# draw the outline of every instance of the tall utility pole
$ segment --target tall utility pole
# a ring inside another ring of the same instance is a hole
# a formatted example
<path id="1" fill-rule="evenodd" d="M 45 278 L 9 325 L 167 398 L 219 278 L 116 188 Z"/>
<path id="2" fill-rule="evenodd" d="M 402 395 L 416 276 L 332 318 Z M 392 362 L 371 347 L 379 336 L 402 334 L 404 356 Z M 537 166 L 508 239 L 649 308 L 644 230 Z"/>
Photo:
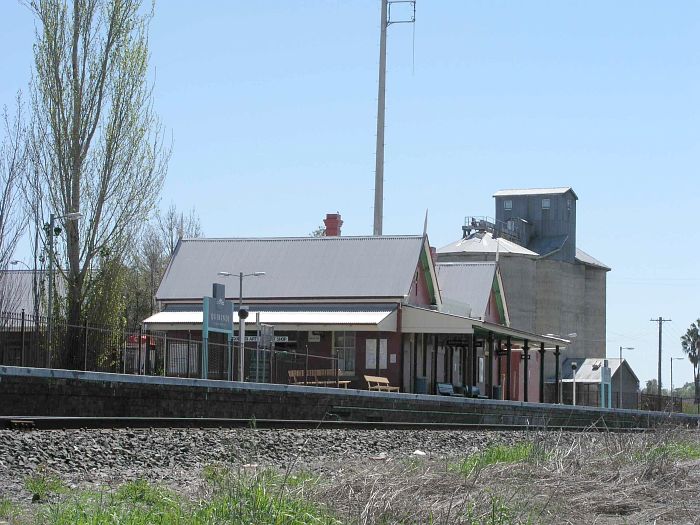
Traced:
<path id="1" fill-rule="evenodd" d="M 658 395 L 660 399 L 662 392 L 662 328 L 664 322 L 670 322 L 670 319 L 664 319 L 661 316 L 657 319 L 650 319 L 650 322 L 654 322 L 658 323 L 658 383 Z"/>
<path id="2" fill-rule="evenodd" d="M 385 114 L 386 74 L 386 46 L 388 26 L 394 23 L 415 23 L 415 6 L 416 0 L 381 0 L 381 23 L 379 68 L 376 146 L 375 187 L 374 204 L 374 215 L 373 236 L 381 236 L 383 227 L 383 192 L 384 170 L 384 148 Z M 390 8 L 391 4 L 407 4 L 413 8 L 413 15 L 407 19 L 397 20 L 391 20 Z"/>
<path id="3" fill-rule="evenodd" d="M 376 144 L 375 192 L 374 199 L 374 220 L 373 235 L 378 236 L 382 235 L 383 215 L 383 187 L 384 153 L 385 109 L 386 75 L 386 44 L 388 24 L 388 0 L 381 0 L 381 21 L 380 44 L 377 121 Z"/>

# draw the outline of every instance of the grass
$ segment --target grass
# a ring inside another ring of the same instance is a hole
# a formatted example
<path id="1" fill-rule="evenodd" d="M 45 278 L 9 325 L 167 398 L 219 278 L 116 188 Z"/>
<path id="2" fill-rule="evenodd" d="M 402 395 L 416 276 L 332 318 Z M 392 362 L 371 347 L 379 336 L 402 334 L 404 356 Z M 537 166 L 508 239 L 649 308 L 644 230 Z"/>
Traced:
<path id="1" fill-rule="evenodd" d="M 674 441 L 667 443 L 661 443 L 635 455 L 635 459 L 642 461 L 657 460 L 666 459 L 674 461 L 687 460 L 695 460 L 700 459 L 700 443 L 684 441 Z"/>
<path id="2" fill-rule="evenodd" d="M 0 501 L 0 519 L 11 519 L 19 515 L 19 508 L 13 502 L 8 499 L 2 498 Z"/>
<path id="3" fill-rule="evenodd" d="M 24 482 L 25 489 L 31 493 L 33 501 L 45 501 L 51 494 L 60 494 L 65 492 L 67 488 L 63 482 L 57 476 L 48 473 L 43 469 L 39 469 L 36 474 L 26 478 Z"/>
<path id="4" fill-rule="evenodd" d="M 61 501 L 44 505 L 37 516 L 38 523 L 48 525 L 139 525 L 156 524 L 167 525 L 241 524 L 278 525 L 303 525 L 307 524 L 334 525 L 341 523 L 320 506 L 304 498 L 297 488 L 313 478 L 303 473 L 289 478 L 292 482 L 287 485 L 282 483 L 284 478 L 268 470 L 254 475 L 232 471 L 216 465 L 204 468 L 202 475 L 209 488 L 208 498 L 192 500 L 177 494 L 169 489 L 142 479 L 123 484 L 113 492 L 95 492 L 83 491 L 71 493 Z"/>
<path id="5" fill-rule="evenodd" d="M 511 508 L 503 497 L 495 495 L 490 495 L 490 511 L 480 515 L 476 511 L 476 506 L 472 504 L 468 506 L 467 510 L 464 517 L 467 525 L 509 525 L 515 523 L 533 523 L 529 517 L 524 520 Z"/>
<path id="6" fill-rule="evenodd" d="M 70 525 L 223 524 L 300 525 L 430 524 L 493 525 L 578 522 L 605 522 L 610 519 L 625 523 L 693 522 L 700 513 L 694 469 L 686 460 L 700 460 L 700 442 L 695 431 L 657 429 L 648 433 L 555 433 L 520 435 L 520 443 L 505 446 L 496 434 L 490 445 L 469 456 L 420 458 L 400 453 L 384 461 L 344 458 L 323 465 L 322 471 L 312 466 L 278 472 L 247 464 L 239 467 L 219 463 L 202 468 L 200 481 L 192 486 L 190 475 L 186 477 L 189 492 L 138 479 L 110 489 L 70 490 L 59 480 L 44 473 L 25 480 L 26 487 L 48 495 L 36 505 L 21 505 L 0 499 L 0 522 L 7 520 L 11 524 Z M 658 501 L 669 502 L 660 508 Z"/>
<path id="7" fill-rule="evenodd" d="M 474 471 L 479 471 L 488 466 L 499 464 L 509 464 L 522 462 L 532 460 L 542 456 L 541 450 L 532 443 L 519 443 L 514 445 L 494 445 L 490 446 L 483 451 L 469 456 L 457 465 L 457 470 L 464 475 L 471 475 Z"/>

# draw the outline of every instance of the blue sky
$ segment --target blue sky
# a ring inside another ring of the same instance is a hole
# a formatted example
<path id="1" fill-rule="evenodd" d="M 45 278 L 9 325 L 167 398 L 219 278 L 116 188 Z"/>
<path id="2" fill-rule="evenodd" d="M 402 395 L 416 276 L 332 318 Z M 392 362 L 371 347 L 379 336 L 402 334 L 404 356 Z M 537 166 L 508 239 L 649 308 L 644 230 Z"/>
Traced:
<path id="1" fill-rule="evenodd" d="M 669 357 L 682 355 L 678 339 L 699 315 L 698 167 L 700 159 L 700 2 L 693 1 L 418 0 L 415 40 L 411 25 L 394 25 L 389 28 L 384 234 L 420 234 L 427 208 L 431 244 L 440 247 L 458 238 L 465 215 L 494 215 L 492 192 L 506 188 L 572 186 L 578 194 L 578 245 L 613 268 L 608 279 L 608 354 L 616 357 L 619 345 L 636 347 L 626 354 L 642 381 L 656 376 L 657 331 L 651 317 L 672 318 L 664 327 L 664 385 L 669 383 Z M 289 0 L 210 2 L 158 1 L 149 36 L 156 108 L 173 139 L 173 152 L 162 203 L 197 209 L 207 236 L 304 236 L 320 225 L 326 212 L 341 212 L 346 236 L 372 233 L 376 102 L 380 0 Z M 32 70 L 33 19 L 27 9 L 13 0 L 0 2 L 0 104 L 10 105 L 17 89 L 25 90 Z M 674 384 L 691 380 L 693 370 L 687 362 L 674 363 Z"/>

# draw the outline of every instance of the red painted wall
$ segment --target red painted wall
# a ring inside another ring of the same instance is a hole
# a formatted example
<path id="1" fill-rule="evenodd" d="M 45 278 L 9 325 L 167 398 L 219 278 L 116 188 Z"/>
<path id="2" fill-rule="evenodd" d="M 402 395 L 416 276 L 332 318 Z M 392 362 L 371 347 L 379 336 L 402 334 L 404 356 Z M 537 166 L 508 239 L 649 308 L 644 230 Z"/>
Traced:
<path id="1" fill-rule="evenodd" d="M 485 320 L 494 323 L 500 324 L 504 321 L 500 317 L 497 304 L 495 292 L 491 290 L 488 303 L 487 308 L 485 315 Z"/>
<path id="2" fill-rule="evenodd" d="M 419 261 L 416 269 L 417 275 L 417 280 L 414 273 L 414 278 L 409 292 L 408 301 L 412 305 L 429 307 L 431 303 L 430 295 L 428 285 L 422 266 Z"/>

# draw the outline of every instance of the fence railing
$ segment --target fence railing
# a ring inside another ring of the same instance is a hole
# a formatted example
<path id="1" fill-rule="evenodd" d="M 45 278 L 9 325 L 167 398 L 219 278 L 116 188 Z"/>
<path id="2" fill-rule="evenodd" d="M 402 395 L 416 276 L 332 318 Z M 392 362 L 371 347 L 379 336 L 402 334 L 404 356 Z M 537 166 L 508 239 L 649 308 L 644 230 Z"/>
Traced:
<path id="1" fill-rule="evenodd" d="M 0 365 L 71 369 L 76 370 L 188 378 L 202 378 L 206 366 L 208 379 L 223 380 L 241 380 L 265 383 L 288 383 L 288 370 L 338 369 L 338 357 L 309 354 L 288 349 L 263 348 L 255 344 L 245 344 L 242 371 L 240 360 L 240 347 L 217 333 L 206 343 L 207 353 L 203 352 L 204 341 L 190 334 L 174 336 L 169 332 L 115 330 L 86 323 L 80 326 L 67 324 L 63 321 L 53 321 L 49 340 L 48 317 L 30 315 L 23 312 L 0 312 Z M 205 354 L 207 362 L 202 362 Z"/>

